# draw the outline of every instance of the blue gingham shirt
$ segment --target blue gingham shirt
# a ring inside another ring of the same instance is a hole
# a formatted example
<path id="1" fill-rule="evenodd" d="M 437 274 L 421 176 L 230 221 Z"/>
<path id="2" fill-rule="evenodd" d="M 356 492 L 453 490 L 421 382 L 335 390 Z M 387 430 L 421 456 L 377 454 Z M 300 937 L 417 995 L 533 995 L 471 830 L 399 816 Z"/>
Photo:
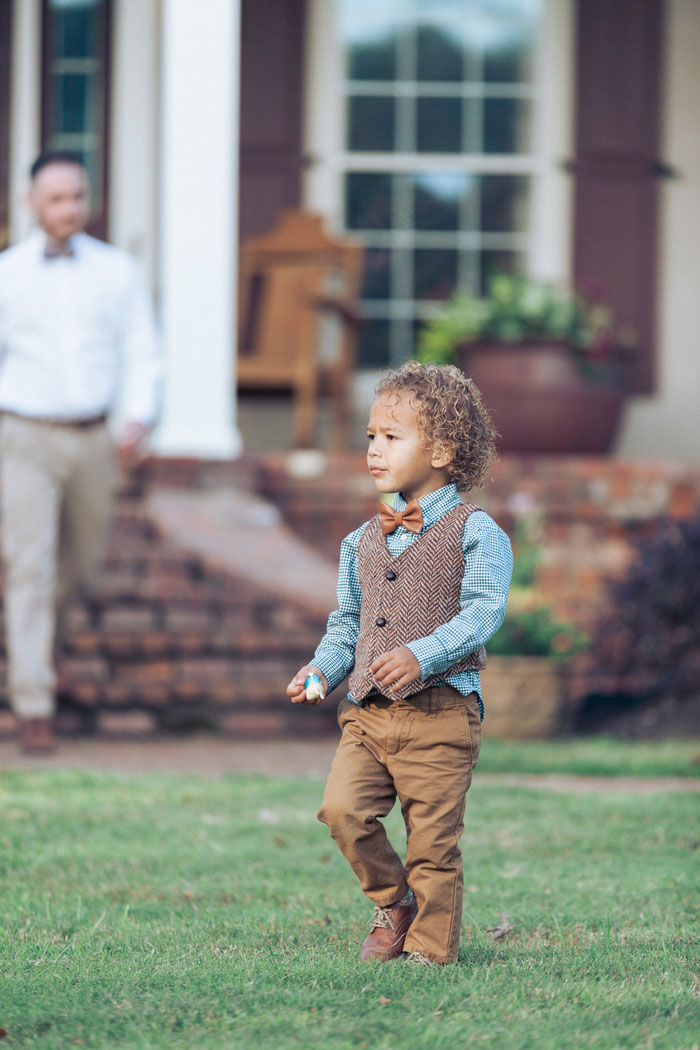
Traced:
<path id="1" fill-rule="evenodd" d="M 460 593 L 460 612 L 432 634 L 406 644 L 419 664 L 422 678 L 447 671 L 457 662 L 486 643 L 499 628 L 504 618 L 513 565 L 511 546 L 507 536 L 486 512 L 476 511 L 467 517 L 462 538 L 462 547 L 465 557 L 465 570 Z M 329 617 L 325 635 L 317 648 L 312 662 L 322 670 L 328 680 L 329 692 L 338 686 L 354 667 L 356 645 L 358 637 L 362 596 L 358 568 L 358 543 L 369 522 L 347 536 L 341 544 L 337 598 L 339 607 Z M 461 502 L 456 485 L 449 484 L 419 499 L 424 520 L 420 535 L 413 533 L 401 525 L 386 537 L 388 552 L 397 557 L 437 521 Z M 479 671 L 463 671 L 445 677 L 444 681 L 465 695 L 476 691 L 483 712 Z M 402 511 L 407 503 L 399 493 L 395 501 L 395 508 Z"/>

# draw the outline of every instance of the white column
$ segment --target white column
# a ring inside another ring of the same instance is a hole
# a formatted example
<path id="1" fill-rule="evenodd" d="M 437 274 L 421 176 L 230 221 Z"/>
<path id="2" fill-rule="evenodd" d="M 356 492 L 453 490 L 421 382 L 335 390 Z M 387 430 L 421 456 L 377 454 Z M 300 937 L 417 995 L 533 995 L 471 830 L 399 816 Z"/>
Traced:
<path id="1" fill-rule="evenodd" d="M 160 313 L 167 363 L 166 391 L 161 422 L 154 437 L 154 451 L 165 455 L 225 458 L 239 454 L 242 445 L 235 423 L 235 311 L 238 169 L 238 122 L 240 51 L 240 0 L 210 0 L 200 5 L 188 0 L 170 0 L 162 5 L 162 73 L 160 183 Z"/>
<path id="2" fill-rule="evenodd" d="M 10 153 L 10 235 L 12 244 L 22 240 L 33 226 L 33 217 L 24 204 L 29 184 L 29 169 L 40 149 L 41 23 L 41 0 L 25 0 L 14 4 L 13 16 Z"/>
<path id="3" fill-rule="evenodd" d="M 157 249 L 159 178 L 160 22 L 156 5 L 138 0 L 121 0 L 113 6 L 112 53 L 109 240 L 134 255 L 156 291 L 159 274 L 157 268 Z"/>

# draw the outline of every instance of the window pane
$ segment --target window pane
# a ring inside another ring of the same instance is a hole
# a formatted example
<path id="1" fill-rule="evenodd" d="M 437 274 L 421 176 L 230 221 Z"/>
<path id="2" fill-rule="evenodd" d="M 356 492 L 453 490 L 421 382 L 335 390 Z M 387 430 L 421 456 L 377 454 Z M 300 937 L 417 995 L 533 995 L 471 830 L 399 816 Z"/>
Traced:
<path id="1" fill-rule="evenodd" d="M 481 179 L 481 228 L 487 232 L 526 232 L 529 228 L 530 180 L 527 176 L 487 175 Z"/>
<path id="2" fill-rule="evenodd" d="M 529 23 L 518 27 L 517 25 L 499 33 L 487 43 L 484 56 L 484 80 L 488 83 L 525 83 L 531 81 L 533 73 L 535 40 L 535 27 Z"/>
<path id="3" fill-rule="evenodd" d="M 461 152 L 462 124 L 461 117 L 462 101 L 457 98 L 417 98 L 416 115 L 417 121 L 416 144 L 418 152 Z"/>
<path id="4" fill-rule="evenodd" d="M 391 262 L 392 254 L 390 250 L 382 248 L 370 248 L 365 250 L 364 257 L 364 275 L 362 293 L 362 299 L 391 299 Z"/>
<path id="5" fill-rule="evenodd" d="M 392 178 L 389 173 L 350 173 L 346 175 L 345 197 L 346 219 L 345 226 L 349 229 L 387 229 L 391 227 Z"/>
<path id="6" fill-rule="evenodd" d="M 531 147 L 531 131 L 530 127 L 531 107 L 529 100 L 510 98 L 486 98 L 484 102 L 484 141 L 483 148 L 485 153 L 527 153 Z"/>
<path id="7" fill-rule="evenodd" d="M 384 367 L 388 365 L 390 356 L 389 342 L 390 332 L 389 320 L 384 319 L 372 319 L 365 322 L 360 329 L 358 353 L 358 362 L 361 367 Z"/>
<path id="8" fill-rule="evenodd" d="M 465 173 L 437 172 L 430 174 L 422 174 L 414 177 L 414 224 L 416 229 L 425 230 L 448 230 L 455 231 L 466 228 L 474 228 L 473 207 L 469 207 L 469 197 L 474 198 L 476 182 L 474 178 Z"/>
<path id="9" fill-rule="evenodd" d="M 417 29 L 416 47 L 417 51 L 416 58 L 417 64 L 416 79 L 420 81 L 450 81 L 461 82 L 463 73 L 463 61 L 462 48 L 459 38 L 447 29 L 436 25 L 420 25 Z"/>
<path id="10" fill-rule="evenodd" d="M 396 58 L 398 43 L 398 28 L 404 0 L 351 0 L 342 0 L 339 6 L 340 10 L 339 27 L 341 38 L 346 45 L 347 78 L 357 80 L 393 80 L 396 75 Z"/>
<path id="11" fill-rule="evenodd" d="M 64 133 L 80 133 L 88 129 L 87 112 L 89 82 L 87 78 L 81 75 L 64 75 L 55 79 L 57 89 L 56 96 L 56 126 Z"/>
<path id="12" fill-rule="evenodd" d="M 420 299 L 440 300 L 448 298 L 455 286 L 457 279 L 457 251 L 449 249 L 416 249 L 414 253 L 414 299 Z"/>
<path id="13" fill-rule="evenodd" d="M 396 63 L 396 40 L 390 38 L 372 42 L 358 42 L 350 47 L 348 53 L 348 78 L 355 80 L 391 80 L 395 79 Z"/>
<path id="14" fill-rule="evenodd" d="M 55 19 L 55 27 L 57 50 L 64 57 L 78 58 L 94 56 L 97 52 L 99 46 L 98 35 L 99 30 L 97 13 L 94 9 L 94 5 L 78 5 L 70 7 L 62 6 L 56 8 Z"/>
<path id="15" fill-rule="evenodd" d="M 393 99 L 380 96 L 355 96 L 348 99 L 348 146 L 350 150 L 363 151 L 390 151 L 394 148 L 395 104 Z"/>

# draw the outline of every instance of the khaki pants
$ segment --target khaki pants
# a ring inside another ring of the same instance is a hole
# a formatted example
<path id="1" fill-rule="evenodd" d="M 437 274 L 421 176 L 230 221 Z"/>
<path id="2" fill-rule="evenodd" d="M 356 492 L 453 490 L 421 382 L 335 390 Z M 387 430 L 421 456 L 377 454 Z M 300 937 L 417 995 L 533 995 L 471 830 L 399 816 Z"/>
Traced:
<path id="1" fill-rule="evenodd" d="M 36 422 L 6 414 L 0 417 L 0 499 L 2 515 L 2 547 L 5 566 L 5 590 L 4 597 L 10 695 L 15 712 L 20 718 L 50 717 L 54 709 L 54 651 L 63 611 L 69 600 L 87 587 L 92 578 L 103 548 L 108 524 L 114 475 L 113 446 L 105 424 L 82 428 Z"/>
<path id="2" fill-rule="evenodd" d="M 463 884 L 463 867 L 459 841 L 464 828 L 465 799 L 481 744 L 481 721 L 476 693 L 465 697 L 447 685 L 426 689 L 406 700 L 393 702 L 381 697 L 360 708 L 346 699 L 340 702 L 338 719 L 343 733 L 333 761 L 319 816 L 353 869 L 366 895 L 377 905 L 387 908 L 413 889 L 419 910 L 406 938 L 405 951 L 418 951 L 438 962 L 456 961 L 461 927 Z M 381 820 L 389 814 L 398 796 L 408 835 L 405 866 L 390 843 Z"/>

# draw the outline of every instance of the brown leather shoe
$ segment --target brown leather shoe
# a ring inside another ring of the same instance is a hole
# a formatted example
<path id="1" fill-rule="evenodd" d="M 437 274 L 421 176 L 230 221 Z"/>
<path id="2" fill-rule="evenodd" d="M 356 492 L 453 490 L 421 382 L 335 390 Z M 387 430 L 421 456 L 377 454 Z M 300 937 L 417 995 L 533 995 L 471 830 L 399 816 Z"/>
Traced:
<path id="1" fill-rule="evenodd" d="M 417 904 L 414 896 L 406 905 L 396 904 L 387 908 L 375 907 L 374 913 L 370 922 L 371 930 L 362 947 L 359 958 L 364 961 L 375 959 L 386 961 L 396 959 L 402 955 L 404 941 L 409 928 L 417 913 Z"/>
<path id="2" fill-rule="evenodd" d="M 22 720 L 20 742 L 22 750 L 27 753 L 44 754 L 52 752 L 56 745 L 52 722 L 49 718 L 37 717 Z"/>

